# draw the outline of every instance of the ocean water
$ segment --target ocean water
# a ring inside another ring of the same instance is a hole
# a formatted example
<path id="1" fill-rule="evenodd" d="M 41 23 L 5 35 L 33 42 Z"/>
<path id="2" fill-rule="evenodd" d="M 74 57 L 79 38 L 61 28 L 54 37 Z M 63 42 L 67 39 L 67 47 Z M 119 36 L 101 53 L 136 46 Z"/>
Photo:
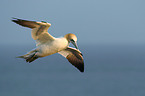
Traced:
<path id="1" fill-rule="evenodd" d="M 7 45 L 3 45 L 0 49 L 1 49 L 0 60 L 0 96 L 145 96 L 145 45 L 98 45 L 94 46 L 90 45 L 81 45 L 79 46 L 84 56 L 85 64 L 85 72 L 81 73 L 74 67 L 63 57 L 60 55 L 56 54 L 39 59 L 31 63 L 26 63 L 23 59 L 15 58 L 17 56 L 22 55 L 31 50 L 34 46 L 30 46 L 24 45 L 26 46 L 19 45 L 13 46 Z"/>

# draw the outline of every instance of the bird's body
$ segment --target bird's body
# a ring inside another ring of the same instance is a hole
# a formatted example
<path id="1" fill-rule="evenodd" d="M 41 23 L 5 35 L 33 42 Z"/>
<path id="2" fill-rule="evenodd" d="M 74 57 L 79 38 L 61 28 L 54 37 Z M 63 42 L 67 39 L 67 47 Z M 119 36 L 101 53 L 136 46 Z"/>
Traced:
<path id="1" fill-rule="evenodd" d="M 76 67 L 82 72 L 84 71 L 84 65 L 83 58 L 81 53 L 77 48 L 76 41 L 77 41 L 77 37 L 74 34 L 70 33 L 65 35 L 65 36 L 58 38 L 56 38 L 51 35 L 47 32 L 48 28 L 52 25 L 50 23 L 42 22 L 29 21 L 20 19 L 14 18 L 14 20 L 11 20 L 14 22 L 25 27 L 28 27 L 32 29 L 31 34 L 33 39 L 36 40 L 36 48 L 25 55 L 21 56 L 18 57 L 26 59 L 27 62 L 31 62 L 37 59 L 38 58 L 43 57 L 57 53 L 58 53 L 65 57 L 71 63 Z M 69 47 L 70 41 L 76 48 L 76 49 L 74 48 Z"/>
<path id="2" fill-rule="evenodd" d="M 43 57 L 57 53 L 60 51 L 61 51 L 67 48 L 69 43 L 64 37 L 60 37 L 62 38 L 55 38 L 55 40 L 49 43 L 40 44 L 38 45 L 36 50 L 40 50 L 39 51 L 38 55 L 41 57 Z"/>

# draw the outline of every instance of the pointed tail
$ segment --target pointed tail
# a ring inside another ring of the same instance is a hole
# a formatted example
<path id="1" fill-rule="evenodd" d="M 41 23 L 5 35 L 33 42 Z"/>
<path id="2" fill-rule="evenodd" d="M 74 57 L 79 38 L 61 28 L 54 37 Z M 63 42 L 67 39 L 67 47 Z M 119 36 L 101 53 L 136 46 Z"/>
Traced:
<path id="1" fill-rule="evenodd" d="M 36 55 L 37 51 L 34 50 L 28 53 L 28 54 L 16 57 L 17 58 L 22 58 L 26 60 L 26 62 L 29 62 L 30 63 L 35 60 L 39 58 L 40 57 Z"/>

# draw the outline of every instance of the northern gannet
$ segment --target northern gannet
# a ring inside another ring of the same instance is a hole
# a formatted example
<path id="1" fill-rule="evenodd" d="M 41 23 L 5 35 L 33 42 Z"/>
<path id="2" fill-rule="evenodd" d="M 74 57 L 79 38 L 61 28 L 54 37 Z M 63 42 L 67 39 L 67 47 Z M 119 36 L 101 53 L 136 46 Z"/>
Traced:
<path id="1" fill-rule="evenodd" d="M 61 54 L 63 56 L 73 65 L 77 68 L 78 68 L 80 72 L 84 72 L 84 63 L 82 55 L 83 54 L 79 51 L 76 43 L 77 39 L 76 35 L 75 35 L 71 33 L 67 34 L 62 37 L 58 38 L 56 38 L 49 34 L 47 30 L 51 25 L 52 24 L 42 21 L 41 22 L 31 21 L 25 20 L 14 18 L 13 17 L 12 21 L 22 26 L 31 28 L 32 29 L 31 34 L 33 39 L 36 40 L 36 48 L 33 50 L 22 56 L 17 57 L 19 58 L 23 58 L 27 61 L 25 62 L 29 62 L 29 63 L 41 57 L 43 57 L 57 53 Z M 71 43 L 75 46 L 75 48 L 69 47 L 70 42 Z"/>

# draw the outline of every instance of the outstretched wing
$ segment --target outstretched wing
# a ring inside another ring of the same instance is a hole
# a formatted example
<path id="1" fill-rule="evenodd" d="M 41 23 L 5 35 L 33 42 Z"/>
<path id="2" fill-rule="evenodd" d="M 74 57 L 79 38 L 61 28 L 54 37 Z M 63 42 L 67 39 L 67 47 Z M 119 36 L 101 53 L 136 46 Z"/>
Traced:
<path id="1" fill-rule="evenodd" d="M 51 25 L 50 23 L 42 22 L 31 21 L 25 20 L 15 18 L 14 17 L 12 21 L 22 26 L 27 27 L 32 29 L 31 34 L 33 39 L 40 43 L 43 43 L 48 42 L 54 40 L 54 37 L 50 35 L 47 31 L 48 29 Z"/>
<path id="2" fill-rule="evenodd" d="M 84 72 L 84 63 L 83 59 L 82 54 L 79 50 L 69 47 L 67 48 L 66 49 L 59 52 L 58 53 L 65 57 L 70 63 L 80 70 L 80 72 Z"/>

